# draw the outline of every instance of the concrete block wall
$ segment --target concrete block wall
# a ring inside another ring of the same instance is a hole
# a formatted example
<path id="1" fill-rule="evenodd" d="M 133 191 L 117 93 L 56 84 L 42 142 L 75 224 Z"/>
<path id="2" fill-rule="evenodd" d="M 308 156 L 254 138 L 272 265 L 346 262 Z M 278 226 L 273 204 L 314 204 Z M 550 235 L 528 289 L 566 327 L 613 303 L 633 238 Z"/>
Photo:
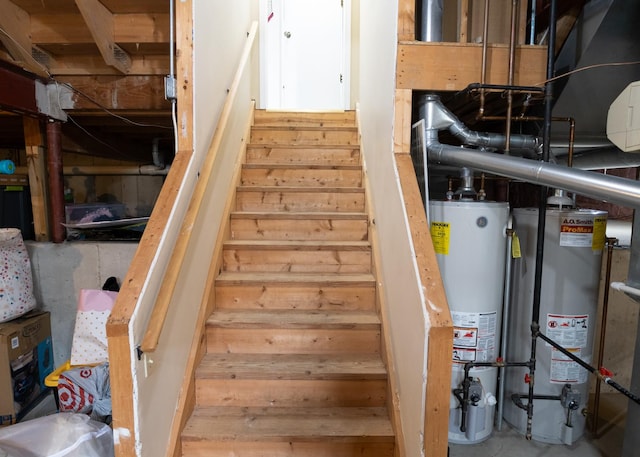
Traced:
<path id="1" fill-rule="evenodd" d="M 108 276 L 115 276 L 121 284 L 138 246 L 137 242 L 67 242 L 59 244 L 31 242 L 26 242 L 32 265 L 34 292 L 39 308 L 51 312 L 51 322 L 55 367 L 63 364 L 70 356 L 78 296 L 80 289 L 101 289 Z"/>

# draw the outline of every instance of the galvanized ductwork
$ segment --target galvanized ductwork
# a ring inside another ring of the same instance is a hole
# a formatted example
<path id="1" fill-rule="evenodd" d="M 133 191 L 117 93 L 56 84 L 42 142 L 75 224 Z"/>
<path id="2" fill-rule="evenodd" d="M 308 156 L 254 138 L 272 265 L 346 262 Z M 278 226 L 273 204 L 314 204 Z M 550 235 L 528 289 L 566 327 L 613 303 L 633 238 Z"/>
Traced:
<path id="1" fill-rule="evenodd" d="M 423 0 L 422 4 L 421 25 L 421 29 L 420 40 L 427 42 L 438 42 L 442 41 L 442 28 L 443 6 L 443 0 Z"/>
<path id="2" fill-rule="evenodd" d="M 632 180 L 562 166 L 550 163 L 463 148 L 439 143 L 437 131 L 447 129 L 460 138 L 468 138 L 472 141 L 463 140 L 468 144 L 480 146 L 504 145 L 504 136 L 499 134 L 470 132 L 442 105 L 437 95 L 428 95 L 424 97 L 421 113 L 424 115 L 428 157 L 431 162 L 470 168 L 528 182 L 566 190 L 601 200 L 611 202 L 630 207 L 640 207 L 640 183 Z M 512 135 L 511 142 L 521 147 L 539 148 L 540 144 L 537 138 L 526 135 Z"/>

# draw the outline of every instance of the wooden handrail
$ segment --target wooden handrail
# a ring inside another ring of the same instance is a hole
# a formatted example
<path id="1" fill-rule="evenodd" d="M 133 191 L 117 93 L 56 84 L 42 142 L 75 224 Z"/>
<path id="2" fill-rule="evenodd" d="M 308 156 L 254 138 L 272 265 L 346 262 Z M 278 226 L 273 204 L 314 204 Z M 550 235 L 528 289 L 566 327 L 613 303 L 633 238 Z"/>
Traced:
<path id="1" fill-rule="evenodd" d="M 166 271 L 145 333 L 140 346 L 141 351 L 145 353 L 154 352 L 157 348 L 159 339 L 185 258 L 190 241 L 193 227 L 200 210 L 222 140 L 228 123 L 234 100 L 237 94 L 240 81 L 250 55 L 257 34 L 258 24 L 255 20 L 251 26 L 235 76 L 230 87 L 212 140 L 202 167 L 191 199 Z"/>

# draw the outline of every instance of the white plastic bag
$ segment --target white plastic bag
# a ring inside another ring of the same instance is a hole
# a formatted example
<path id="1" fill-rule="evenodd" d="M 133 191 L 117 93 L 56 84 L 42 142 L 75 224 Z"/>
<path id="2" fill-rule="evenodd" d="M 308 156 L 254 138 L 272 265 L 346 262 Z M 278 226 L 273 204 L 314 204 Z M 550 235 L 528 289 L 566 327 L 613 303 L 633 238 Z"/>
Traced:
<path id="1" fill-rule="evenodd" d="M 36 302 L 33 292 L 32 273 L 30 260 L 19 229 L 13 228 L 0 228 L 0 323 L 11 320 L 20 316 L 35 308 Z"/>
<path id="2" fill-rule="evenodd" d="M 57 386 L 60 410 L 64 412 L 73 412 L 90 414 L 92 419 L 110 423 L 112 411 L 109 371 L 109 363 L 93 367 L 78 367 L 64 371 L 60 374 Z"/>
<path id="3" fill-rule="evenodd" d="M 86 414 L 66 413 L 59 413 L 23 422 L 0 429 L 0 457 L 114 457 L 113 435 L 111 428 L 106 424 L 91 420 Z"/>

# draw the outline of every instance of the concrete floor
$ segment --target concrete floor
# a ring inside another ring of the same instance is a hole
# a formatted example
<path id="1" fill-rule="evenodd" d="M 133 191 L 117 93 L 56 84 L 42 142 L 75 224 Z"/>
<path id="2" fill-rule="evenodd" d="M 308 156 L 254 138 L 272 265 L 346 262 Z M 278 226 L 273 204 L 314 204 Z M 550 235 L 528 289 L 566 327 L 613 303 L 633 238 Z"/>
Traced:
<path id="1" fill-rule="evenodd" d="M 489 439 L 476 445 L 450 445 L 450 457 L 620 457 L 623 443 L 626 412 L 626 398 L 619 394 L 603 394 L 601 398 L 597 437 L 589 430 L 585 430 L 583 437 L 570 446 L 562 445 L 552 445 L 534 441 L 527 441 L 524 436 L 504 422 L 501 432 L 495 431 Z"/>
<path id="2" fill-rule="evenodd" d="M 501 432 L 495 431 L 489 439 L 481 443 L 473 445 L 450 445 L 450 457 L 620 457 L 623 443 L 626 412 L 626 400 L 621 394 L 602 394 L 599 427 L 599 434 L 597 438 L 587 429 L 584 436 L 571 446 L 559 445 L 551 445 L 534 441 L 528 441 L 517 431 L 504 422 Z M 53 396 L 49 395 L 28 414 L 24 421 L 56 412 Z"/>

